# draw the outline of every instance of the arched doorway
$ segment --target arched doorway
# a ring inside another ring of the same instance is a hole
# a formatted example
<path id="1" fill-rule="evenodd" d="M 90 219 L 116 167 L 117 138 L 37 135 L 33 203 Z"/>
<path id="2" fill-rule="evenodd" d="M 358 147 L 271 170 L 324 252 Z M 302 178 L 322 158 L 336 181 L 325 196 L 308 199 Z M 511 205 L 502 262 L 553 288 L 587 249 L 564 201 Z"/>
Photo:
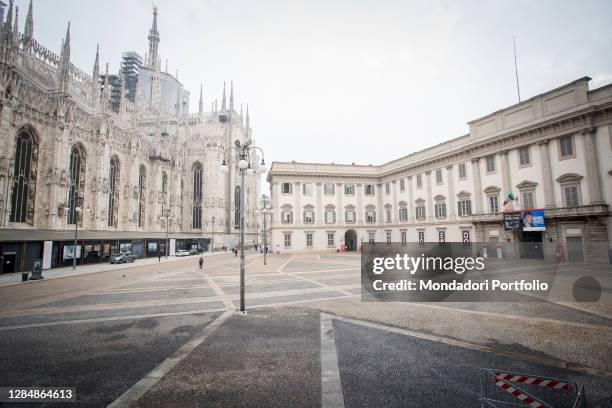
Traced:
<path id="1" fill-rule="evenodd" d="M 355 231 L 355 230 L 350 229 L 352 230 L 347 230 L 345 233 L 344 240 L 346 248 L 346 251 L 356 251 L 357 249 L 357 235 Z"/>

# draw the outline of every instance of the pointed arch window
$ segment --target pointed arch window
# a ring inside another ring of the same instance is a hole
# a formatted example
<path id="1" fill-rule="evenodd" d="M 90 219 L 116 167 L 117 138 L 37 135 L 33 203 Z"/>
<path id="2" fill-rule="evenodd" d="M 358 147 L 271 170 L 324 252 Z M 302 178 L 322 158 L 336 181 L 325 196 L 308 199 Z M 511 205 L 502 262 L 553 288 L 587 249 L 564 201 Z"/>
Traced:
<path id="1" fill-rule="evenodd" d="M 138 227 L 143 227 L 145 222 L 145 210 L 146 188 L 146 168 L 142 164 L 139 169 L 139 204 L 138 219 L 137 217 L 138 223 Z"/>
<path id="2" fill-rule="evenodd" d="M 19 132 L 16 139 L 13 184 L 12 188 L 10 222 L 22 222 L 33 223 L 35 193 L 36 185 L 36 173 L 38 150 L 38 144 L 32 132 L 24 129 Z"/>
<path id="3" fill-rule="evenodd" d="M 109 176 L 108 206 L 107 223 L 108 227 L 117 227 L 118 221 L 119 190 L 120 170 L 119 162 L 117 157 L 113 156 L 110 161 Z"/>
<path id="4" fill-rule="evenodd" d="M 234 199 L 235 205 L 235 212 L 234 216 L 235 220 L 234 224 L 236 230 L 240 228 L 240 215 L 241 207 L 240 209 L 241 201 L 241 190 L 239 186 L 235 186 L 235 195 Z"/>
<path id="5" fill-rule="evenodd" d="M 78 214 L 76 210 L 77 207 L 81 206 L 83 199 L 83 195 L 85 163 L 85 158 L 83 149 L 79 145 L 75 145 L 71 148 L 69 167 L 69 174 L 70 180 L 69 184 L 68 211 L 68 224 L 75 224 L 78 218 Z"/>
<path id="6" fill-rule="evenodd" d="M 202 229 L 202 167 L 201 163 L 197 162 L 193 167 L 193 205 L 192 224 L 192 228 L 197 229 Z"/>

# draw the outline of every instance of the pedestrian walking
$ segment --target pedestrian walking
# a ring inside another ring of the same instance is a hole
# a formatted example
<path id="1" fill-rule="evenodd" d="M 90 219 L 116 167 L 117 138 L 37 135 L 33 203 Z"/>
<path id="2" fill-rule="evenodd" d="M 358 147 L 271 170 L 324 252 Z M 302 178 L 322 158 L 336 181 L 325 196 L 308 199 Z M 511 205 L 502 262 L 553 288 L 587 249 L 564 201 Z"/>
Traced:
<path id="1" fill-rule="evenodd" d="M 203 267 L 204 259 L 203 261 L 203 256 L 200 256 L 198 263 L 199 261 L 199 268 L 202 269 Z"/>
<path id="2" fill-rule="evenodd" d="M 158 262 L 161 262 L 161 258 L 162 254 L 160 250 L 158 253 Z"/>

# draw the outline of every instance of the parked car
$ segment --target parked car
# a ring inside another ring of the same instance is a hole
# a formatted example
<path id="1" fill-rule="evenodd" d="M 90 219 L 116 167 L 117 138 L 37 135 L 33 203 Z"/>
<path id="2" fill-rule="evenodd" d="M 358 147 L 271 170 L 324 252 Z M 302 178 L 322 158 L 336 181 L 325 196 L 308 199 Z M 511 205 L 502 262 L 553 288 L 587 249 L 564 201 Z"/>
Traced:
<path id="1" fill-rule="evenodd" d="M 189 249 L 189 254 L 192 255 L 197 255 L 199 253 L 198 249 L 194 248 L 193 247 L 190 251 Z"/>
<path id="2" fill-rule="evenodd" d="M 187 250 L 177 250 L 176 252 L 176 256 L 179 257 L 186 256 L 190 255 L 190 252 Z"/>
<path id="3" fill-rule="evenodd" d="M 125 251 L 119 253 L 112 256 L 110 262 L 111 264 L 118 263 L 134 262 L 137 258 L 129 251 Z"/>

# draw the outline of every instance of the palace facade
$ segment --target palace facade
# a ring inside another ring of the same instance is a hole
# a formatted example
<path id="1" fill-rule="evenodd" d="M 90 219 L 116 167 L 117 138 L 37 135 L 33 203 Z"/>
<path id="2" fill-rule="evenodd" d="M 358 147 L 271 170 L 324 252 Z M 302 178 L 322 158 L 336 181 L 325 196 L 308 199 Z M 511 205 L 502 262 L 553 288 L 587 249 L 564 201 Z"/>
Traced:
<path id="1" fill-rule="evenodd" d="M 11 1 L 0 34 L 0 242 L 1 272 L 30 270 L 35 260 L 41 259 L 44 268 L 71 264 L 74 252 L 79 263 L 103 262 L 118 250 L 131 250 L 138 257 L 172 254 L 178 249 L 208 250 L 213 241 L 216 248 L 235 246 L 238 239 L 240 180 L 234 146 L 237 140 L 244 143 L 252 140 L 248 109 L 245 117 L 234 108 L 234 90 L 232 85 L 227 100 L 224 86 L 220 107 L 213 103 L 210 111 L 204 111 L 202 89 L 197 113 L 189 113 L 189 93 L 175 76 L 162 71 L 156 9 L 148 36 L 148 51 L 140 66 L 141 59 L 133 52 L 127 54 L 135 64 L 129 71 L 123 69 L 116 75 L 100 72 L 100 52 L 92 53 L 93 69 L 89 75 L 71 63 L 71 35 L 69 23 L 59 56 L 35 39 L 31 1 L 22 33 Z M 245 178 L 245 230 L 249 241 L 257 235 L 255 209 L 258 205 L 260 177 L 257 171 L 261 159 L 254 154 L 249 158 L 253 168 Z M 224 160 L 230 165 L 228 174 L 218 171 Z"/>
<path id="2" fill-rule="evenodd" d="M 588 85 L 590 78 L 586 77 L 470 122 L 469 134 L 381 165 L 375 166 L 282 162 L 273 163 L 267 179 L 270 183 L 273 209 L 272 244 L 275 249 L 295 252 L 325 250 L 333 251 L 358 250 L 362 242 L 463 242 L 495 256 L 499 247 L 504 257 L 549 258 L 557 257 L 571 261 L 594 261 L 609 262 L 612 258 L 612 219 L 608 209 L 612 199 L 612 84 L 591 91 Z M 523 223 L 533 216 L 540 224 Z M 400 146 L 407 138 L 396 141 Z"/>

